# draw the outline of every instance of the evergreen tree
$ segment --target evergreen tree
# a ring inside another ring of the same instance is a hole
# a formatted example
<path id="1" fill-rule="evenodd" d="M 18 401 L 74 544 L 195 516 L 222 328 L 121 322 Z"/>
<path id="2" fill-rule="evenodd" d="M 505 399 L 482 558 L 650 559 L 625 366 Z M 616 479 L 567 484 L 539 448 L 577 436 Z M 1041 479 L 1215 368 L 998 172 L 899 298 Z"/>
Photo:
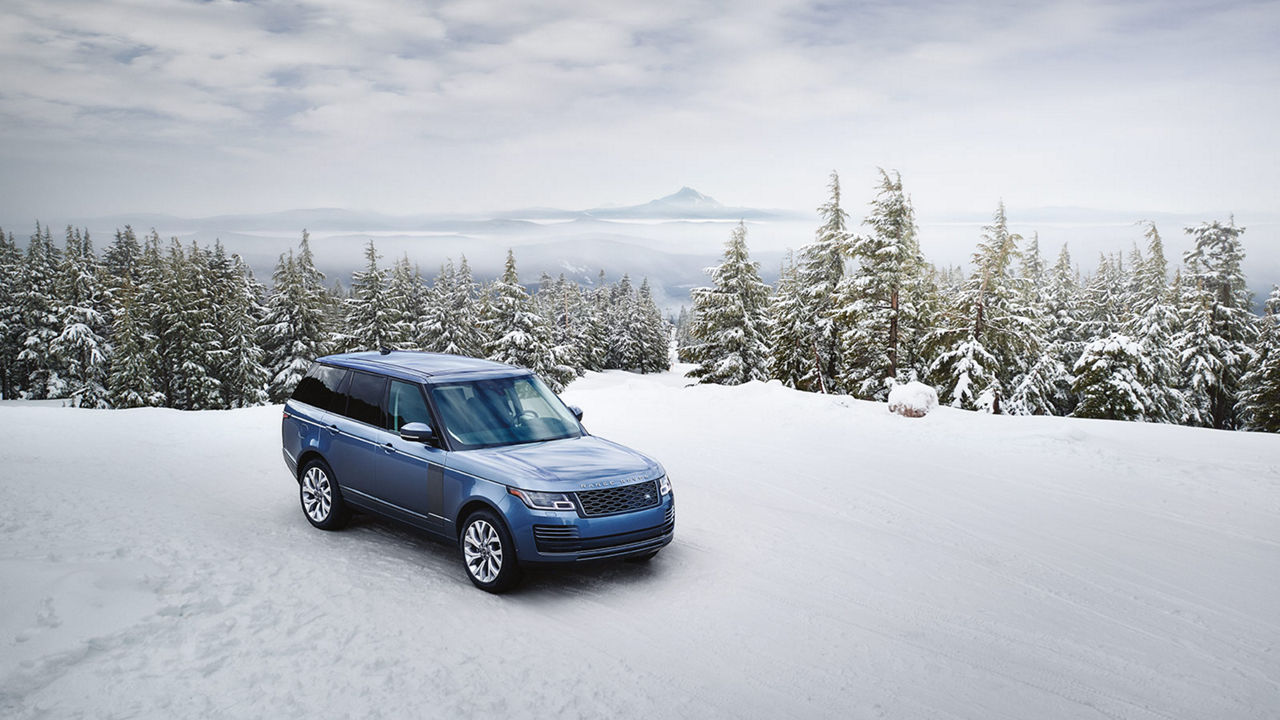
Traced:
<path id="1" fill-rule="evenodd" d="M 57 305 L 57 279 L 60 255 L 52 241 L 47 227 L 42 228 L 37 222 L 36 232 L 31 236 L 22 270 L 22 281 L 17 285 L 14 294 L 18 311 L 18 324 L 21 329 L 20 348 L 17 358 L 19 379 L 26 397 L 34 399 L 62 397 L 66 385 L 58 373 L 58 363 L 52 347 L 62 330 Z"/>
<path id="2" fill-rule="evenodd" d="M 7 236 L 0 228 L 0 398 L 9 399 L 16 395 L 20 384 L 18 356 L 22 348 L 22 342 L 25 335 L 19 303 L 20 284 L 25 282 L 23 275 L 23 258 L 11 233 Z"/>
<path id="3" fill-rule="evenodd" d="M 172 349 L 167 342 L 162 341 L 163 317 L 170 301 L 169 295 L 173 292 L 173 279 L 166 261 L 158 232 L 153 227 L 144 239 L 141 256 L 138 266 L 139 282 L 137 287 L 136 310 L 135 318 L 144 325 L 146 335 L 150 340 L 146 360 L 149 365 L 149 374 L 159 400 L 156 404 L 168 406 L 173 383 L 173 369 L 175 362 Z"/>
<path id="4" fill-rule="evenodd" d="M 795 386 L 802 390 L 832 392 L 838 385 L 843 368 L 841 334 L 835 315 L 836 290 L 844 276 L 846 258 L 850 252 L 851 237 L 847 227 L 848 215 L 841 207 L 841 190 L 838 174 L 833 170 L 829 183 L 830 199 L 817 210 L 822 223 L 816 232 L 814 242 L 801 249 L 796 269 L 797 279 L 796 287 L 800 295 L 805 323 L 811 330 L 804 343 L 817 358 L 811 370 L 796 381 Z"/>
<path id="5" fill-rule="evenodd" d="M 1265 315 L 1259 323 L 1259 338 L 1254 359 L 1247 372 L 1241 379 L 1241 394 L 1237 406 L 1241 429 L 1269 432 L 1280 432 L 1280 286 L 1274 286 L 1265 307 Z"/>
<path id="6" fill-rule="evenodd" d="M 929 374 L 940 391 L 940 400 L 955 407 L 1002 412 L 1001 402 L 1024 373 L 1028 357 L 1038 357 L 1037 334 L 1033 321 L 1018 304 L 1021 282 L 1011 274 L 1012 265 L 1017 256 L 1017 243 L 1021 237 L 1008 231 L 1005 209 L 1001 201 L 994 215 L 992 224 L 984 227 L 983 239 L 973 257 L 974 272 L 957 293 L 952 308 L 941 320 L 940 326 L 930 332 L 926 340 L 935 358 L 929 368 Z"/>
<path id="7" fill-rule="evenodd" d="M 1195 240 L 1194 248 L 1184 255 L 1189 304 L 1185 311 L 1183 331 L 1177 342 L 1184 380 L 1194 412 L 1191 422 L 1221 429 L 1234 429 L 1239 424 L 1236 410 L 1241 378 L 1254 358 L 1251 346 L 1256 337 L 1255 317 L 1250 313 L 1251 299 L 1241 267 L 1244 255 L 1240 237 L 1244 230 L 1231 221 L 1225 225 L 1216 221 L 1185 229 Z"/>
<path id="8" fill-rule="evenodd" d="M 1072 389 L 1081 399 L 1073 414 L 1077 417 L 1143 421 L 1147 419 L 1146 409 L 1154 404 L 1149 392 L 1151 373 L 1141 346 L 1125 335 L 1116 334 L 1089 343 L 1074 368 L 1076 378 Z"/>
<path id="9" fill-rule="evenodd" d="M 809 321 L 796 267 L 789 252 L 781 270 L 775 290 L 770 299 L 768 308 L 769 328 L 769 375 L 791 388 L 799 387 L 806 377 L 822 378 L 819 369 L 820 360 L 812 346 L 812 325 Z M 678 347 L 683 348 L 688 344 L 688 316 L 683 307 L 677 326 Z M 826 390 L 820 383 L 819 390 Z"/>
<path id="10" fill-rule="evenodd" d="M 1132 312 L 1124 333 L 1135 340 L 1146 361 L 1151 375 L 1148 390 L 1150 403 L 1145 407 L 1145 419 L 1153 422 L 1182 423 L 1189 417 L 1190 409 L 1182 389 L 1178 354 L 1173 343 L 1182 327 L 1179 311 L 1170 292 L 1162 241 L 1153 223 L 1148 225 L 1146 235 L 1148 242 L 1146 257 L 1137 254 L 1133 275 L 1133 290 L 1126 304 Z"/>
<path id="11" fill-rule="evenodd" d="M 166 301 L 161 316 L 162 326 L 159 335 L 161 352 L 172 364 L 171 384 L 166 397 L 168 406 L 186 410 L 223 409 L 221 383 L 216 376 L 221 348 L 221 340 L 214 319 L 215 301 L 207 253 L 193 242 L 188 251 L 173 237 L 166 260 L 168 284 L 163 295 Z"/>
<path id="12" fill-rule="evenodd" d="M 108 381 L 108 400 L 111 406 L 117 408 L 127 408 L 164 405 L 164 395 L 157 390 L 152 371 L 152 360 L 156 347 L 156 338 L 150 331 L 149 322 L 138 313 L 141 307 L 138 290 L 127 277 L 121 282 L 116 295 L 116 307 L 114 315 L 113 334 L 114 342 L 111 369 Z"/>
<path id="13" fill-rule="evenodd" d="M 387 290 L 386 272 L 378 266 L 379 256 L 371 239 L 365 249 L 366 264 L 364 270 L 353 272 L 351 294 L 346 303 L 346 323 L 347 333 L 345 345 L 348 350 L 377 350 L 390 345 L 397 338 L 396 323 L 400 316 Z"/>
<path id="14" fill-rule="evenodd" d="M 291 252 L 281 256 L 273 274 L 274 289 L 265 302 L 265 312 L 259 332 L 270 379 L 268 392 L 271 402 L 283 402 L 288 398 L 313 361 L 327 352 L 330 333 L 329 315 L 337 306 L 323 284 L 324 275 L 314 268 L 310 249 L 308 233 L 304 230 L 297 257 Z"/>
<path id="15" fill-rule="evenodd" d="M 140 281 L 139 264 L 141 259 L 142 249 L 133 229 L 130 225 L 126 225 L 123 231 L 117 230 L 113 241 L 105 253 L 103 264 L 105 271 L 112 279 L 113 284 L 117 285 L 127 279 L 135 285 Z"/>
<path id="16" fill-rule="evenodd" d="M 386 287 L 388 305 L 391 311 L 390 334 L 387 341 L 391 347 L 410 348 L 417 346 L 419 331 L 418 325 L 423 314 L 426 302 L 426 291 L 420 272 L 410 264 L 407 253 L 393 265 Z"/>
<path id="17" fill-rule="evenodd" d="M 60 331 L 50 344 L 50 351 L 55 357 L 65 384 L 64 392 L 75 399 L 78 407 L 103 408 L 108 406 L 106 386 L 110 348 L 104 336 L 108 330 L 104 290 L 101 285 L 101 276 L 88 234 L 68 227 L 65 248 L 59 270 L 60 278 L 56 310 Z"/>
<path id="18" fill-rule="evenodd" d="M 863 224 L 869 228 L 868 234 L 854 238 L 852 250 L 855 265 L 837 286 L 834 313 L 836 327 L 841 329 L 841 355 L 844 366 L 840 379 L 842 387 L 851 394 L 866 399 L 884 399 L 897 378 L 903 347 L 914 343 L 918 322 L 914 301 L 924 263 L 919 250 L 914 212 L 897 173 L 892 176 L 882 169 L 879 191 Z"/>
<path id="19" fill-rule="evenodd" d="M 268 400 L 267 386 L 270 380 L 269 372 L 263 364 L 264 353 L 258 342 L 258 329 L 265 314 L 262 302 L 263 289 L 238 255 L 226 256 L 221 244 L 217 242 L 212 260 L 215 325 L 219 332 L 219 350 L 216 355 L 215 374 L 219 381 L 223 407 L 235 408 L 263 404 Z"/>
<path id="20" fill-rule="evenodd" d="M 640 328 L 641 351 L 639 357 L 638 370 L 642 373 L 667 371 L 670 367 L 670 331 L 668 323 L 663 319 L 654 299 L 647 278 L 643 278 L 637 294 L 635 322 Z"/>
<path id="21" fill-rule="evenodd" d="M 690 331 L 697 344 L 690 348 L 690 356 L 699 365 L 688 373 L 706 383 L 733 385 L 767 378 L 768 350 L 766 344 L 768 287 L 760 280 L 758 263 L 751 261 L 746 243 L 746 227 L 742 222 L 733 231 L 725 247 L 722 264 L 708 269 L 715 286 L 694 289 L 693 296 L 696 318 Z"/>
<path id="22" fill-rule="evenodd" d="M 485 349 L 489 359 L 530 369 L 542 377 L 554 392 L 560 392 L 576 375 L 574 368 L 555 355 L 550 331 L 543 318 L 534 310 L 530 296 L 519 282 L 513 253 L 509 249 L 504 274 L 493 284 L 490 296 L 491 302 L 482 324 L 491 339 Z"/>
<path id="23" fill-rule="evenodd" d="M 1119 256 L 1108 257 L 1100 254 L 1098 267 L 1083 292 L 1083 307 L 1084 335 L 1093 338 L 1104 338 L 1124 328 L 1127 318 L 1128 282 Z"/>
<path id="24" fill-rule="evenodd" d="M 478 314 L 476 298 L 477 290 L 464 255 L 460 266 L 456 271 L 451 260 L 447 261 L 435 279 L 424 305 L 424 309 L 418 325 L 419 346 L 428 351 L 476 357 L 483 357 L 483 339 L 478 324 Z"/>

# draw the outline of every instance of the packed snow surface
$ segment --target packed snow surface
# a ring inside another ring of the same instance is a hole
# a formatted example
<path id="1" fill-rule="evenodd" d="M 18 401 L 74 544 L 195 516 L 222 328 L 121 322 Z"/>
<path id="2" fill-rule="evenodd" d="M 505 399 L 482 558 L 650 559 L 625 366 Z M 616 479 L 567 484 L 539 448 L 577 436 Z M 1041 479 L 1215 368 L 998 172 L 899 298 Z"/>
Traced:
<path id="1" fill-rule="evenodd" d="M 1276 718 L 1280 703 L 1280 437 L 1103 421 L 988 416 L 941 408 L 918 420 L 888 414 L 884 405 L 795 392 L 773 384 L 685 387 L 683 378 L 609 372 L 574 382 L 564 398 L 585 408 L 588 429 L 660 458 L 674 481 L 679 514 L 676 541 L 647 566 L 623 563 L 532 575 L 519 591 L 501 597 L 484 594 L 467 582 L 454 548 L 387 522 L 361 517 L 342 533 L 315 531 L 305 520 L 279 451 L 279 407 L 191 413 L 157 409 L 106 411 L 0 405 L 0 717 L 515 717 Z"/>

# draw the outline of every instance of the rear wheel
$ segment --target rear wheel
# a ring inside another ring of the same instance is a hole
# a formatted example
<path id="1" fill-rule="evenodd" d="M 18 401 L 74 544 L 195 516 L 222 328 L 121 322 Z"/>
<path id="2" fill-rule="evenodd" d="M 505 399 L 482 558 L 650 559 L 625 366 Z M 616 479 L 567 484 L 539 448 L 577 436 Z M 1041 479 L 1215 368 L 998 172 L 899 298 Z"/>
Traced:
<path id="1" fill-rule="evenodd" d="M 469 516 L 464 524 L 459 540 L 468 577 L 480 589 L 493 593 L 501 593 L 513 587 L 519 582 L 521 574 L 516 555 L 514 544 L 503 522 L 491 511 L 481 510 Z"/>
<path id="2" fill-rule="evenodd" d="M 336 530 L 345 526 L 351 514 L 342 499 L 341 492 L 331 471 L 323 461 L 316 459 L 306 464 L 300 476 L 300 499 L 304 514 L 312 525 L 323 530 Z"/>

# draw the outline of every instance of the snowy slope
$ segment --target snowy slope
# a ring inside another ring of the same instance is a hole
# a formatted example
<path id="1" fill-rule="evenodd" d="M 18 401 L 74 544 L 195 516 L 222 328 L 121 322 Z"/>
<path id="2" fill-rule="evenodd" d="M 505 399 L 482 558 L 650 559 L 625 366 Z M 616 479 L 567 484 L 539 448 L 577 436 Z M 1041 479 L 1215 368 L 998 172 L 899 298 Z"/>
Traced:
<path id="1" fill-rule="evenodd" d="M 656 455 L 674 478 L 679 510 L 677 541 L 648 566 L 625 564 L 534 575 L 518 593 L 494 598 L 469 585 L 452 548 L 387 523 L 363 519 L 341 533 L 321 533 L 305 523 L 278 449 L 279 408 L 191 414 L 165 410 L 97 411 L 0 405 L 0 717 L 469 717 L 502 714 L 523 717 L 1275 718 L 1280 705 L 1280 437 L 1058 418 L 990 417 L 943 408 L 918 421 L 890 414 L 884 405 L 795 393 L 774 385 L 686 388 L 675 375 L 643 377 L 614 372 L 587 376 L 568 389 L 565 400 L 583 406 L 590 430 Z"/>

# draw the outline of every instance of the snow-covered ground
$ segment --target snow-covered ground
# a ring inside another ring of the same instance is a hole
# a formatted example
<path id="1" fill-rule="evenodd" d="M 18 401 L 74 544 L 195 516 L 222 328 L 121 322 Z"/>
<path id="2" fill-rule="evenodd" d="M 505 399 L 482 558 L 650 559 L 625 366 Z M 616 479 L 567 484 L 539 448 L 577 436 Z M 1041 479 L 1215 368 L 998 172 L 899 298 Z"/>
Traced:
<path id="1" fill-rule="evenodd" d="M 796 393 L 774 385 L 685 388 L 677 375 L 641 377 L 612 371 L 578 380 L 564 396 L 584 408 L 590 430 L 651 453 L 665 464 L 675 483 L 679 515 L 676 541 L 649 565 L 618 564 L 533 575 L 516 593 L 496 598 L 471 587 L 452 548 L 386 522 L 363 518 L 339 534 L 313 530 L 305 521 L 279 451 L 279 407 L 196 414 L 165 410 L 102 411 L 0 405 L 0 717 L 533 717 L 1276 718 L 1280 703 L 1280 437 L 1070 419 L 993 417 L 942 408 L 919 420 L 891 415 L 884 405 Z"/>

